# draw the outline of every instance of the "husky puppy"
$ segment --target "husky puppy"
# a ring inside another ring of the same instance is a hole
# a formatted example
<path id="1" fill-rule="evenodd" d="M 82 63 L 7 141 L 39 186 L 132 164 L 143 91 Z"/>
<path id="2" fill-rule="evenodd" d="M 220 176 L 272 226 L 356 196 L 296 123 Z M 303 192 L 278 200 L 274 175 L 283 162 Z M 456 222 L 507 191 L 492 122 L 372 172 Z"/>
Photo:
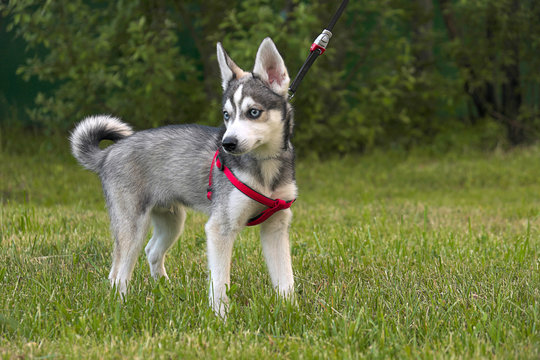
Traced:
<path id="1" fill-rule="evenodd" d="M 207 188 L 214 155 L 219 149 L 219 158 L 236 176 L 239 180 L 261 194 L 274 199 L 295 200 L 297 193 L 294 171 L 294 151 L 290 139 L 293 127 L 293 113 L 287 94 L 290 79 L 283 60 L 272 40 L 266 37 L 259 47 L 252 73 L 244 71 L 233 62 L 219 42 L 217 46 L 217 57 L 221 73 L 223 92 L 222 108 L 225 126 L 218 128 L 196 125 L 174 125 L 134 132 L 130 126 L 111 116 L 90 116 L 77 125 L 70 138 L 73 155 L 86 168 L 97 173 L 101 180 L 110 218 L 115 244 L 109 281 L 124 296 L 138 256 L 144 244 L 150 221 L 153 226 L 153 234 L 145 249 L 153 278 L 167 277 L 164 262 L 165 255 L 182 232 L 186 215 L 185 206 L 210 215 L 205 226 L 210 277 L 209 301 L 214 311 L 224 317 L 229 306 L 226 291 L 230 284 L 230 269 L 233 241 L 251 218 L 265 210 L 265 206 L 247 196 L 235 187 L 222 171 L 214 167 L 212 174 L 212 200 L 207 199 Z M 290 256 L 288 232 L 292 216 L 290 208 L 276 212 L 260 225 L 263 251 L 273 285 L 280 295 L 287 297 L 292 295 L 294 282 Z M 105 138 L 115 143 L 102 150 L 98 145 Z"/>

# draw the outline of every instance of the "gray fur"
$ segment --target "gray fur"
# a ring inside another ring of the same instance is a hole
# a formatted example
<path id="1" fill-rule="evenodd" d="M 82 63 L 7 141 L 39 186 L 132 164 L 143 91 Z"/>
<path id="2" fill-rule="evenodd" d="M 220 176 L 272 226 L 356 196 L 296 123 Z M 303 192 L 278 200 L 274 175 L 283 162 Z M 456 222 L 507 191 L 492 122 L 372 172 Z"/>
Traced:
<path id="1" fill-rule="evenodd" d="M 133 134 L 133 130 L 128 125 L 123 123 L 117 119 L 109 116 L 91 116 L 82 121 L 73 132 L 70 138 L 73 156 L 86 168 L 95 172 L 99 172 L 102 166 L 102 162 L 104 153 L 99 151 L 99 143 L 103 140 L 108 140 L 117 141 Z"/>
<path id="2" fill-rule="evenodd" d="M 93 117 L 84 120 L 75 130 L 72 136 L 72 146 L 74 155 L 82 165 L 98 174 L 102 182 L 108 207 L 118 193 L 130 198 L 130 205 L 140 214 L 153 207 L 168 207 L 177 203 L 211 215 L 211 203 L 206 197 L 206 193 L 211 162 L 215 151 L 219 148 L 224 128 L 216 128 L 198 125 L 174 125 L 141 131 L 127 137 L 122 137 L 121 133 L 112 133 L 113 128 L 109 127 L 109 133 L 100 140 L 110 139 L 115 136 L 120 140 L 101 151 L 98 146 L 90 146 L 103 133 L 102 126 L 105 118 Z M 221 149 L 220 156 L 224 163 L 234 172 L 240 170 L 248 172 L 259 181 L 263 182 L 259 160 L 249 154 L 237 156 L 229 154 Z M 280 174 L 270 186 L 272 190 L 285 182 L 294 180 L 294 152 L 290 148 L 275 157 L 281 161 Z M 214 170 L 214 187 L 227 193 L 234 188 L 221 172 Z M 94 129 L 90 128 L 92 121 L 96 121 Z M 84 124 L 84 133 L 79 132 Z M 120 121 L 109 116 L 116 123 Z"/>
<path id="3" fill-rule="evenodd" d="M 111 229 L 115 239 L 115 248 L 110 276 L 111 283 L 124 293 L 151 222 L 154 226 L 154 235 L 145 248 L 153 277 L 167 276 L 163 264 L 165 254 L 182 231 L 185 218 L 184 206 L 209 214 L 210 218 L 206 228 L 209 244 L 209 263 L 213 277 L 224 279 L 212 282 L 210 299 L 215 311 L 224 316 L 226 297 L 222 287 L 228 283 L 228 268 L 225 261 L 214 275 L 212 265 L 216 260 L 214 248 L 230 249 L 228 245 L 249 219 L 264 210 L 264 206 L 238 193 L 222 172 L 213 168 L 212 201 L 206 198 L 210 167 L 215 151 L 220 148 L 220 159 L 235 173 L 246 177 L 250 185 L 271 198 L 275 193 L 294 197 L 296 192 L 294 169 L 294 152 L 289 140 L 292 132 L 292 109 L 285 96 L 276 93 L 258 77 L 240 70 L 222 49 L 221 60 L 224 89 L 223 102 L 231 99 L 239 85 L 243 83 L 243 96 L 249 96 L 262 106 L 264 111 L 280 110 L 284 145 L 267 159 L 260 159 L 255 150 L 239 155 L 228 154 L 220 145 L 227 127 L 216 128 L 197 125 L 175 125 L 135 132 L 126 124 L 111 116 L 95 116 L 84 119 L 75 129 L 70 139 L 74 156 L 84 167 L 97 173 L 101 180 L 111 222 Z M 278 253 L 283 255 L 267 255 L 273 265 L 269 264 L 274 285 L 285 294 L 290 292 L 292 284 L 287 231 L 290 218 L 290 210 L 274 214 L 263 228 L 266 239 L 276 232 L 282 239 L 278 248 L 268 247 L 267 253 Z M 282 275 L 272 256 L 283 256 L 287 273 Z M 116 142 L 103 150 L 99 149 L 99 141 L 109 139 Z M 279 57 L 277 51 L 269 47 L 268 54 Z M 231 64 L 235 66 L 234 71 L 226 71 Z M 260 45 L 268 47 L 268 39 Z M 244 76 L 237 79 L 235 73 Z"/>

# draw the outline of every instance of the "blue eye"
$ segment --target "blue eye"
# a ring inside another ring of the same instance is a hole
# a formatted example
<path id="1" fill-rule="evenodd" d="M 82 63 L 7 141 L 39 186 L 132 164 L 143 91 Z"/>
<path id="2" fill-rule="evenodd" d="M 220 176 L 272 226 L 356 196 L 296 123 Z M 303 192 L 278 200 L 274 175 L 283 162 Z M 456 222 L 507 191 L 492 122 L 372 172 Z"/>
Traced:
<path id="1" fill-rule="evenodd" d="M 227 111 L 223 111 L 223 117 L 225 121 L 228 121 L 230 118 L 230 116 L 228 112 Z"/>
<path id="2" fill-rule="evenodd" d="M 255 109 L 253 108 L 248 111 L 248 116 L 253 119 L 254 119 L 258 118 L 261 114 L 261 110 Z"/>

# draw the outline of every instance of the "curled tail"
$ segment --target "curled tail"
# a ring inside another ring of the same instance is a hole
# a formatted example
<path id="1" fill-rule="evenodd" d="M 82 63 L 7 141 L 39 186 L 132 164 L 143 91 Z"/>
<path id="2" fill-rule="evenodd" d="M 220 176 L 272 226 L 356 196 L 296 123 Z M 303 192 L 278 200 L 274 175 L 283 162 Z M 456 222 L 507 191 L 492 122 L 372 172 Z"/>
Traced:
<path id="1" fill-rule="evenodd" d="M 87 117 L 76 126 L 70 137 L 72 153 L 82 166 L 92 171 L 99 173 L 101 168 L 101 163 L 105 152 L 99 148 L 100 141 L 105 140 L 117 141 L 133 134 L 132 128 L 118 119 L 107 115 L 100 115 Z"/>

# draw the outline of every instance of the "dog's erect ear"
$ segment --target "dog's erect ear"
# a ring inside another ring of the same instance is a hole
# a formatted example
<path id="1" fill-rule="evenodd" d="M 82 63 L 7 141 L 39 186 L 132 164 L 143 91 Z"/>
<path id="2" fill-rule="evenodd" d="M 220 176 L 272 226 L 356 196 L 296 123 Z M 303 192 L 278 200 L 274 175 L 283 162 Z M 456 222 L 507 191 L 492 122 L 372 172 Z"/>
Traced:
<path id="1" fill-rule="evenodd" d="M 265 38 L 262 42 L 258 50 L 254 67 L 253 73 L 261 78 L 272 90 L 281 95 L 287 95 L 290 79 L 285 64 L 274 43 L 270 38 Z"/>
<path id="2" fill-rule="evenodd" d="M 228 83 L 234 78 L 240 78 L 248 74 L 239 67 L 234 62 L 228 55 L 225 51 L 223 47 L 219 41 L 217 44 L 217 57 L 221 73 L 223 91 L 227 88 Z"/>

